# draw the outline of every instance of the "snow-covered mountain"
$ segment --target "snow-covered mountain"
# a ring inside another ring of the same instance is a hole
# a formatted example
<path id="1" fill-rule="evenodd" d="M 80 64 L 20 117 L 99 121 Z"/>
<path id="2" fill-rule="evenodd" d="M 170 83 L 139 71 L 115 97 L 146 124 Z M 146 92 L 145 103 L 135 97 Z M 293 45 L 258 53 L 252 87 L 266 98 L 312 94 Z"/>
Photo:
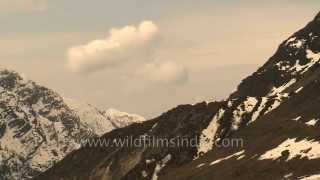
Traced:
<path id="1" fill-rule="evenodd" d="M 129 113 L 119 111 L 111 108 L 107 110 L 102 112 L 106 118 L 112 120 L 114 126 L 117 127 L 124 127 L 129 125 L 133 123 L 141 123 L 145 121 L 145 118 L 139 115 L 133 114 L 127 114 Z"/>
<path id="2" fill-rule="evenodd" d="M 63 158 L 69 153 L 80 148 L 80 139 L 85 136 L 99 136 L 112 130 L 118 128 L 123 127 L 132 123 L 145 121 L 142 117 L 119 112 L 112 109 L 113 113 L 109 114 L 99 110 L 91 105 L 83 103 L 77 103 L 69 99 L 64 99 L 53 91 L 24 78 L 17 73 L 9 70 L 2 69 L 0 72 L 0 180 L 29 179 L 50 167 Z"/>
<path id="3" fill-rule="evenodd" d="M 129 125 L 133 123 L 140 123 L 146 120 L 141 116 L 135 114 L 131 114 L 124 112 L 119 111 L 115 109 L 111 108 L 107 110 L 100 110 L 94 106 L 90 104 L 81 102 L 68 98 L 64 98 L 64 102 L 78 115 L 82 122 L 84 126 L 85 126 L 89 129 L 93 129 L 94 133 L 100 136 L 114 129 L 124 127 Z"/>
<path id="4" fill-rule="evenodd" d="M 152 120 L 113 131 L 95 140 L 111 140 L 130 136 L 135 139 L 139 139 L 147 137 L 172 139 L 177 140 L 182 137 L 191 142 L 196 138 L 198 146 L 171 146 L 151 147 L 147 146 L 139 147 L 119 147 L 99 148 L 88 145 L 74 152 L 35 179 L 75 179 L 79 180 L 100 179 L 124 180 L 129 179 L 145 180 L 168 179 L 227 179 L 298 179 L 319 178 L 320 170 L 319 138 L 320 98 L 320 12 L 308 25 L 290 37 L 281 44 L 275 54 L 260 68 L 250 76 L 243 80 L 235 91 L 224 101 L 207 103 L 205 102 L 193 105 L 181 105 Z M 230 138 L 243 140 L 243 145 L 238 147 L 221 147 L 222 143 Z M 90 154 L 90 158 L 86 157 Z"/>

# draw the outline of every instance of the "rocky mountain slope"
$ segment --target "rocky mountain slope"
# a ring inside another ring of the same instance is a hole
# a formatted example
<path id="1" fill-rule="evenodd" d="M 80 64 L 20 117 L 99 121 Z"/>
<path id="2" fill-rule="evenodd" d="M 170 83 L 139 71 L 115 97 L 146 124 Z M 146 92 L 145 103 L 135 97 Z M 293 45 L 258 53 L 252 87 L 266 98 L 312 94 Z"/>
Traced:
<path id="1" fill-rule="evenodd" d="M 127 179 L 182 179 L 306 179 L 319 178 L 320 174 L 320 141 L 319 137 L 320 99 L 320 13 L 307 26 L 295 33 L 281 44 L 275 54 L 260 68 L 250 76 L 243 80 L 236 91 L 226 100 L 221 102 L 201 103 L 194 105 L 182 105 L 175 108 L 150 121 L 140 124 L 136 124 L 110 132 L 100 138 L 93 138 L 88 142 L 100 142 L 96 144 L 88 143 L 84 147 L 72 153 L 47 171 L 34 179 L 104 179 L 108 180 Z M 118 146 L 102 143 L 129 136 L 135 139 L 144 139 L 149 136 L 158 139 L 174 139 L 176 143 L 180 138 L 186 138 L 190 143 L 195 137 L 197 146 L 147 146 Z M 243 139 L 243 145 L 236 147 L 222 147 L 223 141 L 230 139 Z"/>
<path id="2" fill-rule="evenodd" d="M 131 115 L 113 110 L 109 110 L 113 113 L 100 111 L 96 108 L 87 104 L 71 103 L 71 100 L 66 101 L 55 92 L 39 85 L 22 77 L 18 73 L 8 70 L 0 70 L 0 180 L 29 179 L 50 167 L 63 158 L 69 153 L 80 148 L 80 138 L 86 136 L 99 136 L 116 128 L 122 127 L 134 122 L 140 122 L 144 120 L 141 116 Z"/>
<path id="3" fill-rule="evenodd" d="M 90 104 L 80 102 L 72 99 L 64 98 L 64 102 L 73 110 L 80 119 L 83 124 L 92 131 L 96 134 L 100 136 L 114 129 L 124 127 L 129 125 L 133 123 L 140 123 L 144 121 L 146 119 L 141 116 L 135 114 L 131 114 L 124 112 L 119 111 L 111 108 L 107 110 L 100 110 L 94 106 Z"/>

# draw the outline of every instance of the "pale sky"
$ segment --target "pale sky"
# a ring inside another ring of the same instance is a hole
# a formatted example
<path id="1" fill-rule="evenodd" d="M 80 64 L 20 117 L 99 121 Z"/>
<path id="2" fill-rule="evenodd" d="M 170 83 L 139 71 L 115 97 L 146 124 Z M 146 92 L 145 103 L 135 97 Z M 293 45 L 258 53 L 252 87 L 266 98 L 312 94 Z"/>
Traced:
<path id="1" fill-rule="evenodd" d="M 58 92 L 63 96 L 90 103 L 101 109 L 115 108 L 126 112 L 139 114 L 148 118 L 155 117 L 179 104 L 194 103 L 206 100 L 220 100 L 227 97 L 236 87 L 240 81 L 264 63 L 273 54 L 280 43 L 311 20 L 319 10 L 320 0 L 273 0 L 269 1 L 243 0 L 177 0 L 173 1 L 165 0 L 89 0 L 0 0 L 0 66 L 18 71 L 33 80 Z"/>

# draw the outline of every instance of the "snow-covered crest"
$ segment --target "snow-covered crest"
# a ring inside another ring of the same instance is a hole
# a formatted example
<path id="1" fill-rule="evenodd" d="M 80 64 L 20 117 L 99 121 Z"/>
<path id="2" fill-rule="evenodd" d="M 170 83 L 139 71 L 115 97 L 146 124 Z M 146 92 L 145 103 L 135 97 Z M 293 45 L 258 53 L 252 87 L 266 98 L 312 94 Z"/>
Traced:
<path id="1" fill-rule="evenodd" d="M 65 99 L 55 92 L 37 84 L 21 76 L 16 72 L 3 69 L 0 73 L 0 169 L 8 169 L 10 170 L 0 174 L 0 179 L 22 179 L 31 178 L 40 172 L 43 172 L 57 162 L 63 159 L 66 155 L 80 147 L 80 138 L 87 136 L 99 136 L 116 128 L 123 127 L 134 122 L 135 117 L 131 123 L 127 118 L 124 123 L 117 116 L 109 117 L 93 106 L 83 103 L 78 103 L 69 99 Z M 137 120 L 142 121 L 142 116 Z M 125 116 L 131 117 L 129 113 Z M 131 116 L 136 117 L 137 115 Z"/>

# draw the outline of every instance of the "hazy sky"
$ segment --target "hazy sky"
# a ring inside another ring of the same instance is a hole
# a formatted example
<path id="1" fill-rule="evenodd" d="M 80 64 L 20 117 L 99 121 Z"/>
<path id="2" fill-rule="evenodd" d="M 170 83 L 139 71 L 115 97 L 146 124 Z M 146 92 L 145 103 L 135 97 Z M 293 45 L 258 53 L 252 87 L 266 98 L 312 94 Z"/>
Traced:
<path id="1" fill-rule="evenodd" d="M 177 0 L 173 1 L 165 0 L 89 0 L 0 0 L 0 65 L 17 71 L 24 74 L 31 79 L 58 92 L 63 96 L 91 103 L 102 109 L 113 108 L 132 113 L 136 113 L 151 118 L 179 104 L 193 103 L 205 100 L 220 100 L 227 97 L 236 87 L 239 82 L 265 62 L 274 52 L 280 43 L 312 19 L 319 10 L 320 0 L 274 0 L 268 1 L 244 0 Z"/>

